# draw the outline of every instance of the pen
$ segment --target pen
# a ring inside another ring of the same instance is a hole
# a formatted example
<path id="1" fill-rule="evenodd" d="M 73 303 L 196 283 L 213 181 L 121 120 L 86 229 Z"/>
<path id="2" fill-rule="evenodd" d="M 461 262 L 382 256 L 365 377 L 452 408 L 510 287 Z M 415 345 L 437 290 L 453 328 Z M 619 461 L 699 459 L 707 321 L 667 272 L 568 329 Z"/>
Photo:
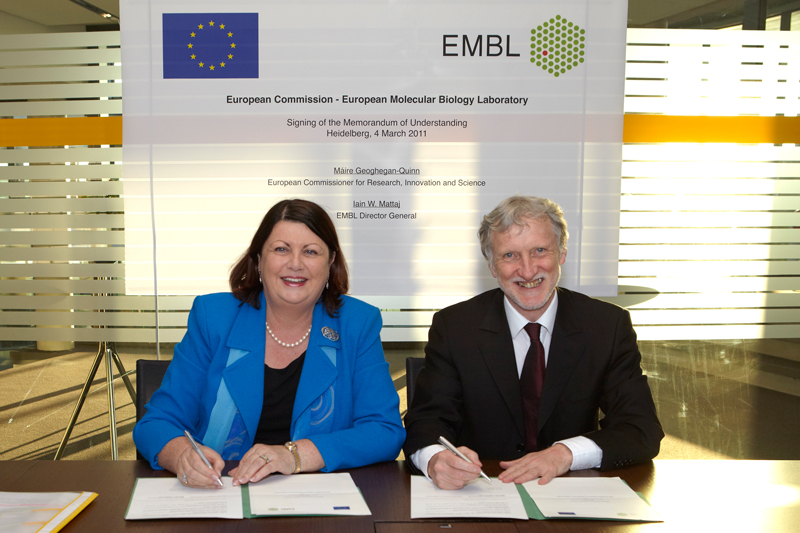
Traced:
<path id="1" fill-rule="evenodd" d="M 475 464 L 462 453 L 452 444 L 444 437 L 440 436 L 438 440 L 441 445 L 442 445 L 448 450 L 460 458 L 466 461 L 471 464 Z M 491 479 L 480 469 L 480 475 L 484 478 L 491 483 Z"/>
<path id="2" fill-rule="evenodd" d="M 196 442 L 190 433 L 186 430 L 183 432 L 190 442 L 195 451 L 200 457 L 204 464 L 209 468 L 213 470 L 213 467 L 201 451 L 198 446 Z M 220 478 L 215 475 L 215 480 L 221 485 L 219 486 L 224 486 Z"/>

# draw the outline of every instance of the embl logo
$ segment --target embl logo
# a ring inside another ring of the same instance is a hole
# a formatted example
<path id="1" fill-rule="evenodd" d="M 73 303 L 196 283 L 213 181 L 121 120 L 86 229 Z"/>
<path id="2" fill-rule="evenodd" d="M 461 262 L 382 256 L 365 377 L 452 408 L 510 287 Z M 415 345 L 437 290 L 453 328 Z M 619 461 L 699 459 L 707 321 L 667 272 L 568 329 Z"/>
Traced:
<path id="1" fill-rule="evenodd" d="M 502 36 L 498 35 L 478 35 L 472 39 L 467 35 L 449 34 L 451 35 L 443 35 L 443 56 L 465 56 L 469 53 L 470 56 L 484 56 L 484 42 L 487 57 L 495 57 L 503 55 L 504 51 L 506 56 L 511 57 L 519 57 L 520 53 L 511 53 L 510 35 L 505 35 L 505 47 L 504 49 Z M 459 44 L 459 37 L 461 37 L 461 41 Z"/>
<path id="2" fill-rule="evenodd" d="M 531 30 L 531 63 L 557 77 L 584 62 L 585 31 L 565 18 L 559 15 Z"/>
<path id="3" fill-rule="evenodd" d="M 530 62 L 556 77 L 566 73 L 584 62 L 586 31 L 559 14 L 531 30 Z M 454 34 L 443 35 L 442 52 L 444 57 L 484 57 L 520 57 L 519 53 L 512 52 L 511 35 L 502 36 L 495 34 L 481 34 L 474 36 Z"/>

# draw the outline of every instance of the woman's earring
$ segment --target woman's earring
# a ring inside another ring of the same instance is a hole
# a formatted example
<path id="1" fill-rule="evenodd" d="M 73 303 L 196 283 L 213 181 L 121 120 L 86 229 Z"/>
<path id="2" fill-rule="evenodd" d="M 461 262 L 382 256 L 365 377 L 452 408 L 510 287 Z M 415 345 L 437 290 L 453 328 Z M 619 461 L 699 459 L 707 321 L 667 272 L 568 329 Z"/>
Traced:
<path id="1" fill-rule="evenodd" d="M 325 288 L 328 289 L 329 287 L 329 275 L 328 278 L 326 280 Z"/>
<path id="2" fill-rule="evenodd" d="M 259 284 L 263 284 L 260 272 L 260 269 L 257 269 L 259 278 Z"/>

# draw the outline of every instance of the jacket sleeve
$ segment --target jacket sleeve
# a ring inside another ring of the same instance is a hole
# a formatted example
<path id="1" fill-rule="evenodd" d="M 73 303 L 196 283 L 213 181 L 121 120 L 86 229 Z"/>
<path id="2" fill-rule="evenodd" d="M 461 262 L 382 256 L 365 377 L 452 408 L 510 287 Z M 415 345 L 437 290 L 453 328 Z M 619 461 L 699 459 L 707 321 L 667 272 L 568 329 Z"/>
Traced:
<path id="1" fill-rule="evenodd" d="M 613 353 L 604 380 L 603 390 L 600 399 L 600 408 L 605 415 L 600 421 L 600 430 L 585 434 L 586 437 L 596 442 L 603 451 L 601 470 L 613 469 L 647 461 L 653 458 L 658 454 L 664 433 L 657 417 L 655 405 L 647 381 L 641 370 L 641 356 L 636 343 L 636 335 L 632 326 L 629 313 L 622 309 L 615 327 L 612 345 Z"/>
<path id="2" fill-rule="evenodd" d="M 308 437 L 317 447 L 325 462 L 324 472 L 361 466 L 383 461 L 391 461 L 397 458 L 405 437 L 399 411 L 399 398 L 394 386 L 383 351 L 380 338 L 382 322 L 379 310 L 370 306 L 365 313 L 355 313 L 342 319 L 348 322 L 344 327 L 348 337 L 357 341 L 345 344 L 343 358 L 354 358 L 347 370 L 352 372 L 351 384 L 352 416 L 349 427 L 325 434 L 316 434 Z"/>
<path id="3" fill-rule="evenodd" d="M 446 325 L 441 313 L 435 313 L 429 333 L 429 341 L 426 346 L 425 366 L 421 370 L 417 379 L 413 404 L 409 406 L 405 419 L 408 434 L 404 448 L 407 466 L 416 474 L 416 469 L 409 458 L 417 451 L 429 445 L 438 444 L 438 436 L 443 436 L 452 442 L 457 442 L 457 436 L 461 431 L 464 415 L 462 407 L 462 384 L 458 372 L 451 358 Z"/>
<path id="4" fill-rule="evenodd" d="M 146 406 L 147 412 L 134 428 L 133 437 L 137 448 L 154 469 L 162 469 L 157 460 L 157 456 L 166 443 L 176 437 L 182 436 L 185 429 L 196 434 L 201 424 L 200 416 L 203 411 L 201 395 L 212 358 L 212 351 L 209 346 L 208 332 L 206 326 L 206 310 L 201 297 L 194 300 L 188 321 L 188 329 L 183 339 L 175 348 L 173 357 L 159 389 L 154 393 Z"/>

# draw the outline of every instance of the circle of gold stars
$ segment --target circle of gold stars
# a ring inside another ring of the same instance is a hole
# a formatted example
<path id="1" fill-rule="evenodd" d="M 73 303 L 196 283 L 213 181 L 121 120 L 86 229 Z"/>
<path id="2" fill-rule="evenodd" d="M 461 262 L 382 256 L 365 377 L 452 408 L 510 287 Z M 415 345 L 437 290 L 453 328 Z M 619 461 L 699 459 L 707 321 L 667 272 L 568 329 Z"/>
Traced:
<path id="1" fill-rule="evenodd" d="M 225 61 L 220 62 L 218 65 L 212 64 L 207 64 L 201 60 L 197 63 L 199 68 L 207 68 L 211 71 L 214 71 L 217 67 L 222 68 L 226 67 Z M 216 27 L 223 31 L 226 31 L 225 24 L 217 24 L 213 21 L 209 21 L 208 26 L 209 29 Z M 201 31 L 205 28 L 203 24 L 198 24 L 198 30 L 190 32 L 190 38 L 193 39 L 197 37 L 197 32 Z M 236 49 L 236 44 L 232 39 L 230 45 L 231 51 L 227 55 L 227 59 L 230 60 L 234 57 L 232 52 Z M 190 58 L 191 60 L 196 61 L 197 57 L 195 53 L 191 53 Z M 188 49 L 192 50 L 194 46 L 193 42 L 188 42 Z M 227 37 L 233 39 L 233 33 L 228 30 L 227 33 Z"/>

